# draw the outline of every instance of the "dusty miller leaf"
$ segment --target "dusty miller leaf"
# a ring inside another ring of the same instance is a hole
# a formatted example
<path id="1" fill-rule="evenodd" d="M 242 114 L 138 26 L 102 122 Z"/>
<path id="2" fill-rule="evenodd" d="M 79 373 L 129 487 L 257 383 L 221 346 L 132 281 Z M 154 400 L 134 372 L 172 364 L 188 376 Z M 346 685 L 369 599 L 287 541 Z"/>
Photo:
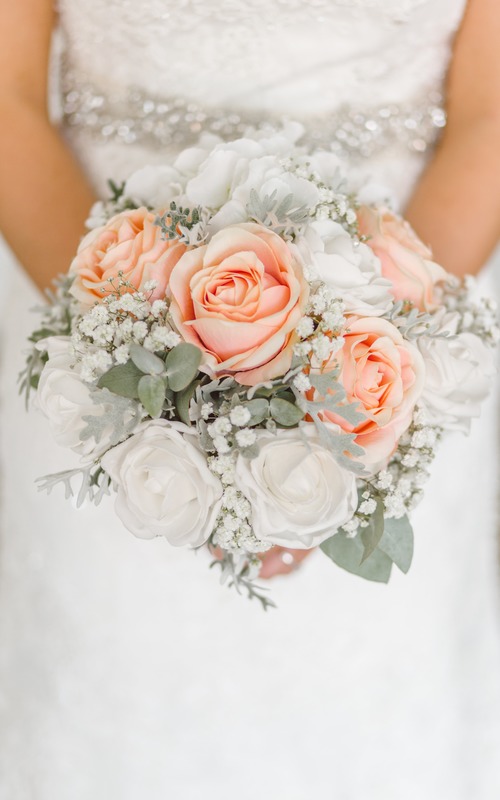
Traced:
<path id="1" fill-rule="evenodd" d="M 303 205 L 297 204 L 292 193 L 284 197 L 281 201 L 277 199 L 277 190 L 275 190 L 269 195 L 260 196 L 256 190 L 252 188 L 246 208 L 249 218 L 266 226 L 271 227 L 276 230 L 280 230 L 299 225 L 305 222 L 309 217 L 309 208 Z"/>
<path id="2" fill-rule="evenodd" d="M 79 435 L 84 442 L 92 437 L 98 444 L 105 435 L 111 448 L 132 434 L 141 419 L 141 410 L 138 404 L 129 399 L 114 394 L 108 390 L 95 388 L 91 393 L 92 398 L 96 405 L 104 407 L 99 414 L 83 416 L 83 421 L 87 423 Z"/>
<path id="3" fill-rule="evenodd" d="M 86 498 L 87 498 L 96 505 L 100 503 L 104 495 L 110 493 L 110 485 L 111 481 L 110 476 L 99 467 L 96 468 L 94 464 L 87 467 L 78 468 L 48 475 L 37 479 L 38 491 L 46 491 L 49 495 L 53 488 L 60 483 L 65 487 L 65 498 L 68 499 L 75 496 L 75 492 L 73 488 L 73 481 L 78 475 L 81 480 L 80 486 L 76 498 L 76 502 L 77 508 L 81 506 Z"/>
<path id="4" fill-rule="evenodd" d="M 365 474 L 364 466 L 354 459 L 364 454 L 364 450 L 355 443 L 355 434 L 334 433 L 321 421 L 317 415 L 311 414 L 318 431 L 319 437 L 325 447 L 331 451 L 338 463 L 346 469 L 361 476 Z M 352 458 L 345 454 L 350 454 Z"/>
<path id="5" fill-rule="evenodd" d="M 316 390 L 320 396 L 319 400 L 305 401 L 305 405 L 308 411 L 322 409 L 334 412 L 350 423 L 355 426 L 364 421 L 366 417 L 359 409 L 359 404 L 346 402 L 347 398 L 344 388 L 336 379 L 338 372 L 329 372 L 331 373 L 313 374 L 309 376 L 311 384 Z"/>

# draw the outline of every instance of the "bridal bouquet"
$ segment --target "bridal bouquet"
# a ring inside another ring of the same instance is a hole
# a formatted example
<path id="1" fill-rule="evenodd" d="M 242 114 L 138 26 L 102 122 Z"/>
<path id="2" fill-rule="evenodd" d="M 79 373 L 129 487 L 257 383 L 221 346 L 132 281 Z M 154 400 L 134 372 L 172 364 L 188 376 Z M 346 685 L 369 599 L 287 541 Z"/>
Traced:
<path id="1" fill-rule="evenodd" d="M 142 168 L 120 186 L 112 184 L 112 199 L 93 207 L 88 227 L 67 275 L 59 281 L 41 328 L 34 333 L 23 386 L 36 388 L 38 406 L 46 414 L 55 440 L 81 455 L 80 468 L 41 479 L 47 489 L 62 480 L 69 494 L 98 503 L 104 494 L 115 493 L 115 512 L 130 532 L 144 539 L 163 535 L 172 546 L 211 547 L 225 579 L 269 604 L 254 582 L 260 567 L 259 555 L 275 545 L 299 549 L 319 548 L 336 564 L 367 579 L 387 582 L 393 564 L 406 573 L 412 560 L 413 536 L 408 514 L 421 497 L 430 462 L 444 430 L 467 430 L 489 390 L 494 363 L 492 346 L 498 338 L 492 301 L 471 302 L 471 281 L 461 282 L 447 274 L 405 221 L 386 208 L 362 204 L 362 197 L 351 193 L 337 157 L 329 152 L 307 153 L 296 144 L 295 129 L 261 133 L 228 143 L 208 139 L 180 154 L 171 165 Z"/>

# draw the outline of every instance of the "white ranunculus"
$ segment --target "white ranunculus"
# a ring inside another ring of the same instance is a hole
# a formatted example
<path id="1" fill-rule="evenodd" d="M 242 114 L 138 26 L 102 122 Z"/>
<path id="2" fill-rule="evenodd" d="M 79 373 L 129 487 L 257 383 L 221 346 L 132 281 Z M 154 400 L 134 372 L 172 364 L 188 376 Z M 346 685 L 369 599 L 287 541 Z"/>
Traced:
<path id="1" fill-rule="evenodd" d="M 319 150 L 310 155 L 308 154 L 302 157 L 303 162 L 308 165 L 308 169 L 315 172 L 326 186 L 334 187 L 338 185 L 345 170 L 345 165 L 336 153 L 329 151 Z"/>
<path id="2" fill-rule="evenodd" d="M 471 419 L 480 415 L 481 405 L 491 390 L 493 377 L 496 373 L 494 353 L 479 337 L 471 333 L 463 332 L 448 338 L 433 338 L 422 336 L 416 341 L 425 364 L 426 374 L 424 389 L 420 401 L 426 412 L 429 423 L 451 430 L 459 430 L 467 433 L 470 429 Z M 448 313 L 444 318 L 441 330 L 455 334 L 458 318 L 455 313 Z"/>
<path id="3" fill-rule="evenodd" d="M 139 206 L 144 205 L 158 209 L 168 207 L 171 201 L 176 198 L 183 191 L 183 181 L 179 172 L 170 166 L 161 165 L 155 166 L 151 165 L 142 168 L 133 173 L 125 183 L 124 194 Z"/>
<path id="4" fill-rule="evenodd" d="M 320 443 L 315 427 L 312 423 L 306 423 L 292 430 L 280 430 L 278 437 L 266 431 L 258 433 L 259 455 L 250 460 L 240 455 L 236 467 L 236 484 L 252 503 L 252 520 L 255 533 L 258 538 L 270 544 L 300 549 L 307 549 L 318 545 L 334 534 L 336 530 L 352 518 L 357 506 L 357 493 L 355 476 L 341 467 L 334 458 L 333 454 Z"/>
<path id="5" fill-rule="evenodd" d="M 196 163 L 196 172 L 187 185 L 186 192 L 188 204 L 198 204 L 214 209 L 220 209 L 224 212 L 225 205 L 230 202 L 234 205 L 231 214 L 234 216 L 234 208 L 238 205 L 238 222 L 247 218 L 244 214 L 251 190 L 255 189 L 260 196 L 277 191 L 277 201 L 292 193 L 297 197 L 298 204 L 312 205 L 318 201 L 318 189 L 308 181 L 286 173 L 281 161 L 292 151 L 295 140 L 302 130 L 291 125 L 289 130 L 265 133 L 253 138 L 242 138 L 229 142 L 222 142 L 207 152 L 204 160 L 200 161 L 202 151 L 199 147 L 189 155 L 189 151 L 181 155 L 176 163 L 179 169 L 190 171 Z M 218 230 L 221 226 L 216 219 L 214 229 Z"/>
<path id="6" fill-rule="evenodd" d="M 96 456 L 109 447 L 109 437 L 104 436 L 98 443 L 93 437 L 85 440 L 81 438 L 82 430 L 86 427 L 85 416 L 105 414 L 107 410 L 106 404 L 99 404 L 93 401 L 90 387 L 80 377 L 79 366 L 71 352 L 70 337 L 56 336 L 40 341 L 40 348 L 47 351 L 49 359 L 41 374 L 36 396 L 37 404 L 48 419 L 51 432 L 56 442 L 61 445 L 67 447 L 84 456 Z"/>
<path id="7" fill-rule="evenodd" d="M 355 247 L 350 236 L 339 223 L 328 219 L 323 221 L 316 221 L 308 225 L 302 241 L 298 245 L 305 263 L 309 263 L 320 280 L 337 290 L 349 313 L 362 315 L 379 316 L 385 313 L 392 305 L 394 299 L 390 293 L 391 282 L 382 277 L 379 261 L 368 246 L 362 243 Z"/>
<path id="8" fill-rule="evenodd" d="M 196 175 L 187 182 L 186 193 L 188 202 L 193 205 L 201 205 L 213 209 L 221 208 L 230 198 L 233 187 L 246 177 L 249 163 L 252 159 L 264 155 L 261 146 L 256 142 L 249 139 L 240 139 L 235 141 L 218 145 L 210 152 L 199 167 Z"/>
<path id="9" fill-rule="evenodd" d="M 206 542 L 212 531 L 220 507 L 223 488 L 218 478 L 209 470 L 205 454 L 197 447 L 197 434 L 181 422 L 156 420 L 142 423 L 132 437 L 107 452 L 102 459 L 102 467 L 111 477 L 117 487 L 115 511 L 127 529 L 140 538 L 163 536 L 173 545 L 197 547 Z"/>

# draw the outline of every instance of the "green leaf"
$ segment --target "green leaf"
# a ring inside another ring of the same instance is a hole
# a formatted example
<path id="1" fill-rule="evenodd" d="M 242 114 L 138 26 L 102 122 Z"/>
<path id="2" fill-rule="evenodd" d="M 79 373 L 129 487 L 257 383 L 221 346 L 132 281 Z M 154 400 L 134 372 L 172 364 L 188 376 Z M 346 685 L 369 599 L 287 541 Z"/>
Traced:
<path id="1" fill-rule="evenodd" d="M 147 413 L 153 418 L 157 418 L 161 416 L 162 411 L 165 398 L 165 392 L 166 386 L 165 381 L 160 375 L 144 375 L 139 382 L 138 388 L 139 398 Z"/>
<path id="2" fill-rule="evenodd" d="M 413 556 L 414 542 L 413 530 L 407 515 L 399 519 L 390 518 L 385 520 L 385 526 L 383 535 L 379 543 L 379 549 L 389 556 L 399 569 L 406 574 L 411 566 Z"/>
<path id="3" fill-rule="evenodd" d="M 201 350 L 195 346 L 188 343 L 181 343 L 171 350 L 168 355 L 165 363 L 169 386 L 175 393 L 184 390 L 196 378 L 201 360 L 202 354 Z"/>
<path id="4" fill-rule="evenodd" d="M 162 359 L 152 353 L 137 343 L 133 343 L 130 347 L 130 358 L 139 370 L 140 369 L 144 374 L 161 375 L 165 370 L 165 365 Z"/>
<path id="5" fill-rule="evenodd" d="M 286 400 L 275 397 L 270 400 L 270 412 L 273 419 L 279 424 L 285 427 L 295 427 L 304 416 L 304 412 L 294 404 Z"/>
<path id="6" fill-rule="evenodd" d="M 133 399 L 138 399 L 138 387 L 140 379 L 143 377 L 143 373 L 130 359 L 126 364 L 114 366 L 107 372 L 102 375 L 97 384 L 99 388 L 105 388 L 117 395 Z"/>
<path id="7" fill-rule="evenodd" d="M 364 546 L 359 536 L 348 538 L 344 533 L 337 533 L 320 546 L 324 553 L 339 566 L 349 572 L 374 582 L 388 583 L 392 567 L 392 561 L 385 553 L 378 549 L 374 550 L 370 557 L 363 561 Z"/>
<path id="8" fill-rule="evenodd" d="M 256 398 L 241 404 L 250 411 L 251 418 L 247 424 L 249 426 L 254 426 L 259 424 L 268 418 L 269 412 L 269 401 L 263 398 Z"/>
<path id="9" fill-rule="evenodd" d="M 360 534 L 364 549 L 362 563 L 373 553 L 382 538 L 384 531 L 384 507 L 382 502 L 377 501 L 377 505 L 375 510 L 368 520 L 368 527 L 360 529 Z"/>
<path id="10" fill-rule="evenodd" d="M 197 380 L 191 383 L 182 391 L 175 394 L 174 403 L 180 420 L 187 425 L 192 425 L 191 420 L 189 415 L 190 403 L 195 393 L 196 389 L 200 385 L 200 380 Z"/>

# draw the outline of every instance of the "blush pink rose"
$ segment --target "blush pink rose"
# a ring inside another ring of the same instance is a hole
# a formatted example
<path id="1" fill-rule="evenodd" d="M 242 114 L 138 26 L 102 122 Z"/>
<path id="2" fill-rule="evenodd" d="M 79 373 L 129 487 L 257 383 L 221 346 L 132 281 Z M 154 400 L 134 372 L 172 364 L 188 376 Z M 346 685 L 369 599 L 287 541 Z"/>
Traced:
<path id="1" fill-rule="evenodd" d="M 424 362 L 418 350 L 403 339 L 396 327 L 386 320 L 374 317 L 366 318 L 353 318 L 349 320 L 343 348 L 335 355 L 336 363 L 326 364 L 326 369 L 340 367 L 340 381 L 345 389 L 349 401 L 358 403 L 359 409 L 367 418 L 355 426 L 326 409 L 321 415 L 327 420 L 334 422 L 347 432 L 356 434 L 356 443 L 365 450 L 365 456 L 360 459 L 369 467 L 377 469 L 387 460 L 396 447 L 400 437 L 410 425 L 413 409 L 423 390 L 425 374 Z"/>
<path id="2" fill-rule="evenodd" d="M 392 282 L 392 293 L 396 300 L 409 301 L 421 311 L 432 311 L 439 304 L 435 295 L 436 284 L 447 279 L 447 273 L 443 268 L 432 260 L 432 253 L 428 247 L 422 243 L 408 223 L 385 208 L 375 209 L 363 205 L 358 212 L 358 218 L 360 233 L 368 238 L 366 243 L 380 260 L 382 275 Z"/>
<path id="3" fill-rule="evenodd" d="M 301 265 L 291 249 L 278 235 L 261 225 L 246 223 L 228 227 L 215 234 L 208 244 L 185 253 L 177 263 L 170 276 L 171 313 L 176 326 L 183 338 L 199 347 L 206 355 L 204 363 L 217 374 L 229 374 L 244 385 L 253 385 L 284 374 L 291 365 L 293 346 L 297 339 L 294 330 L 302 316 L 308 299 L 309 287 L 303 276 Z"/>
<path id="4" fill-rule="evenodd" d="M 116 215 L 105 225 L 88 233 L 81 242 L 69 272 L 75 276 L 71 292 L 83 305 L 91 305 L 114 291 L 109 279 L 117 279 L 119 272 L 123 273 L 123 279 L 132 284 L 130 289 L 121 288 L 122 292 L 141 290 L 148 281 L 156 280 L 157 286 L 151 295 L 151 300 L 164 298 L 170 274 L 175 264 L 186 249 L 185 245 L 175 241 L 166 241 L 162 239 L 160 228 L 154 224 L 156 215 L 143 207 L 134 210 L 126 211 Z M 115 280 L 115 288 L 119 281 Z"/>

